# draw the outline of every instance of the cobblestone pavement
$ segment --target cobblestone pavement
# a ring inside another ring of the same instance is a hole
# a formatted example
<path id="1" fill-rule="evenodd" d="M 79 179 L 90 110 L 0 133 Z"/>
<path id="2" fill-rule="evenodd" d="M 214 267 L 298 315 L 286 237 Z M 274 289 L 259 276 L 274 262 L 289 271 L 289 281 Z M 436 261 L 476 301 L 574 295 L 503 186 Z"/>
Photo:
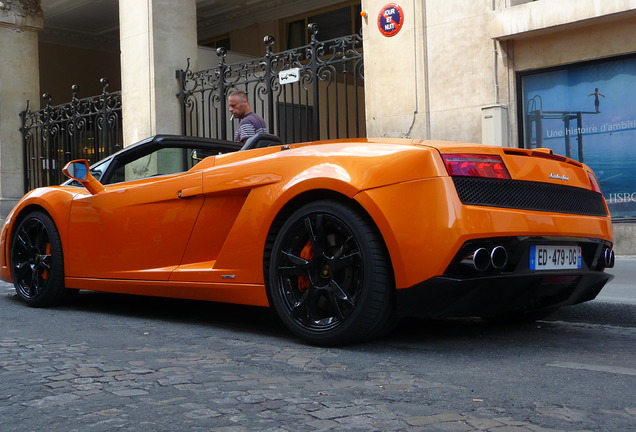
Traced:
<path id="1" fill-rule="evenodd" d="M 390 339 L 352 347 L 323 349 L 302 345 L 291 339 L 270 311 L 261 309 L 82 292 L 75 304 L 66 308 L 32 309 L 21 304 L 7 285 L 0 286 L 0 430 L 5 431 L 237 431 L 484 431 L 493 432 L 620 431 L 636 430 L 636 400 L 620 396 L 636 389 L 636 362 L 620 356 L 634 356 L 635 328 L 558 322 L 540 324 L 520 329 L 506 329 L 464 322 L 401 327 Z M 564 363 L 564 358 L 582 365 L 601 361 L 591 355 L 587 340 L 596 337 L 604 342 L 595 345 L 611 355 L 611 373 L 585 371 Z"/>

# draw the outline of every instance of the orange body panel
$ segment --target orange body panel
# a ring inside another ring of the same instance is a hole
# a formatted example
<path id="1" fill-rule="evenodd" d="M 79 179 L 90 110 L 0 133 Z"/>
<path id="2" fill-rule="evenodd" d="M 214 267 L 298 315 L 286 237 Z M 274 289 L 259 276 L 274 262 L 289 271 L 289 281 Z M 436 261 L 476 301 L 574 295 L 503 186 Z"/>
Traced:
<path id="1" fill-rule="evenodd" d="M 375 223 L 388 249 L 397 289 L 406 288 L 443 273 L 449 262 L 466 240 L 485 237 L 537 235 L 594 238 L 612 242 L 611 218 L 462 205 L 439 153 L 472 153 L 501 155 L 513 179 L 559 184 L 567 177 L 569 186 L 589 189 L 588 168 L 573 161 L 543 159 L 538 164 L 531 152 L 517 149 L 506 154 L 503 149 L 472 145 L 405 140 L 347 140 L 294 146 L 289 150 L 273 147 L 214 156 L 206 159 L 187 172 L 104 186 L 104 191 L 93 195 L 84 189 L 73 187 L 53 187 L 36 190 L 24 197 L 8 217 L 2 232 L 0 279 L 11 281 L 9 249 L 16 220 L 30 207 L 40 207 L 50 214 L 59 230 L 63 249 L 67 287 L 139 294 L 211 300 L 267 306 L 264 284 L 263 264 L 265 243 L 272 224 L 284 207 L 303 194 L 328 192 L 359 204 Z"/>
<path id="2" fill-rule="evenodd" d="M 443 273 L 448 264 L 464 242 L 472 239 L 511 236 L 558 236 L 587 238 L 593 233 L 593 238 L 612 239 L 612 233 L 610 218 L 585 217 L 579 216 L 462 205 L 457 198 L 445 199 L 456 195 L 452 180 L 446 177 L 404 183 L 363 192 L 356 198 L 372 214 L 382 233 L 393 261 L 397 289 L 407 288 L 419 282 Z M 427 200 L 414 200 L 406 197 L 427 197 Z M 379 209 L 392 208 L 392 212 L 383 212 Z"/>

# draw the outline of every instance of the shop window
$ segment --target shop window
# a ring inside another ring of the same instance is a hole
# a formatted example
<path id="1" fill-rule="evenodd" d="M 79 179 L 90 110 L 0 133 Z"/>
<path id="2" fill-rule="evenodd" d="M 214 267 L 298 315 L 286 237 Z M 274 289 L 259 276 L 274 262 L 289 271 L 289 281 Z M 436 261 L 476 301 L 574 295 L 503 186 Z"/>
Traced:
<path id="1" fill-rule="evenodd" d="M 520 140 L 526 148 L 545 147 L 589 165 L 596 173 L 614 219 L 636 217 L 636 172 L 633 168 L 633 162 L 636 158 L 636 107 L 636 55 L 610 60 L 584 63 L 528 73 L 518 74 L 519 102 L 524 105 L 519 106 Z"/>

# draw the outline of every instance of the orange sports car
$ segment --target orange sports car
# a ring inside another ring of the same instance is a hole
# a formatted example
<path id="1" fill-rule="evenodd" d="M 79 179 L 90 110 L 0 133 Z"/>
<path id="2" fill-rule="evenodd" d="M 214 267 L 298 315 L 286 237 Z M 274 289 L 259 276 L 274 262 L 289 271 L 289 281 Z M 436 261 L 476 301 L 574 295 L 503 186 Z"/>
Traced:
<path id="1" fill-rule="evenodd" d="M 63 171 L 71 179 L 63 185 L 36 189 L 25 195 L 8 215 L 1 234 L 0 278 L 14 283 L 19 297 L 29 306 L 42 307 L 65 302 L 81 289 L 213 301 L 273 307 L 289 330 L 304 341 L 316 345 L 339 345 L 377 337 L 389 331 L 400 316 L 433 317 L 477 316 L 492 319 L 534 320 L 558 308 L 594 299 L 611 276 L 603 271 L 614 263 L 612 227 L 608 209 L 593 172 L 586 165 L 543 149 L 502 148 L 449 142 L 397 139 L 350 139 L 283 145 L 274 136 L 258 136 L 242 148 L 237 143 L 188 137 L 156 136 L 127 148 L 90 167 L 85 160 L 69 162 Z"/>

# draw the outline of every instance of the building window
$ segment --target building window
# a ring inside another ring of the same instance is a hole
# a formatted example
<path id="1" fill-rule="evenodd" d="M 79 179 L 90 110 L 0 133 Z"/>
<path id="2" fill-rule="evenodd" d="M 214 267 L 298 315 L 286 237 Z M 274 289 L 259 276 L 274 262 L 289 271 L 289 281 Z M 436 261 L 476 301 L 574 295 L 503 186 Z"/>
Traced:
<path id="1" fill-rule="evenodd" d="M 360 15 L 361 7 L 358 1 L 357 3 L 335 9 L 315 11 L 305 16 L 295 18 L 289 21 L 285 21 L 285 29 L 287 49 L 292 49 L 305 45 L 309 43 L 307 26 L 311 23 L 317 24 L 318 28 L 318 36 L 319 40 L 324 41 L 350 35 L 359 32 L 362 24 Z"/>
<path id="2" fill-rule="evenodd" d="M 230 37 L 226 35 L 224 36 L 223 36 L 206 41 L 199 44 L 202 46 L 213 48 L 224 48 L 228 51 L 230 51 L 231 47 L 230 40 Z"/>
<path id="3" fill-rule="evenodd" d="M 306 45 L 307 43 L 307 28 L 306 19 L 300 19 L 287 24 L 287 36 L 286 45 L 288 49 L 290 49 Z"/>
<path id="4" fill-rule="evenodd" d="M 633 162 L 636 158 L 636 104 L 636 55 L 606 61 L 590 62 L 518 75 L 519 101 L 524 105 L 519 107 L 521 141 L 526 148 L 545 147 L 589 165 L 596 173 L 614 219 L 636 217 L 636 172 L 633 168 Z"/>

